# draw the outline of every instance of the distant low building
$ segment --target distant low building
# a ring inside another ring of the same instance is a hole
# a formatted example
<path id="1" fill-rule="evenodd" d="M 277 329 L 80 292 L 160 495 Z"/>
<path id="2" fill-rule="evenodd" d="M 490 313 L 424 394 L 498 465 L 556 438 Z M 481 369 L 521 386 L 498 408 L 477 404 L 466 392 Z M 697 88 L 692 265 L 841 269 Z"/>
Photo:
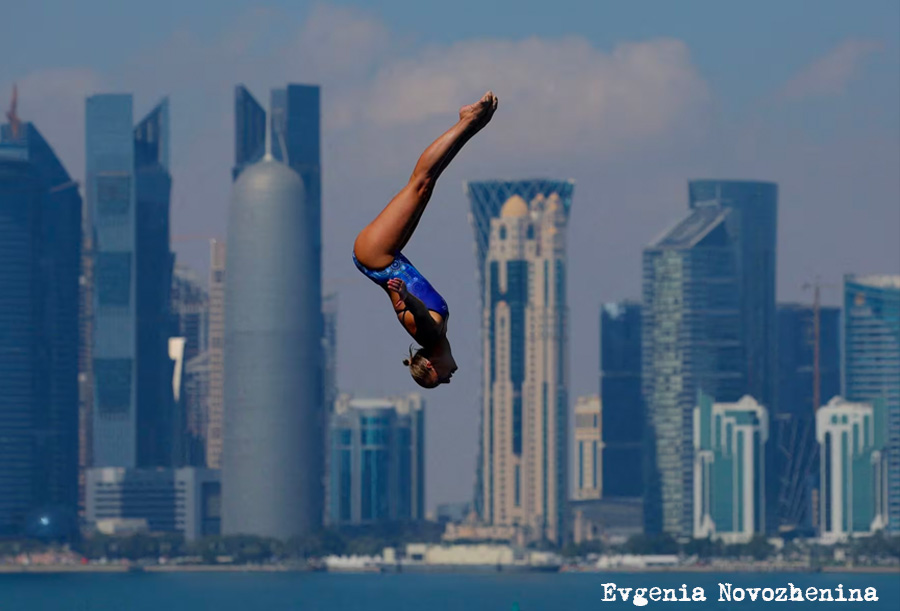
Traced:
<path id="1" fill-rule="evenodd" d="M 750 396 L 745 396 L 735 403 L 715 403 L 710 396 L 701 395 L 699 405 L 695 408 L 693 421 L 694 437 L 694 537 L 720 539 L 727 543 L 744 543 L 750 541 L 755 534 L 765 534 L 765 449 L 768 438 L 768 412 Z"/>
<path id="2" fill-rule="evenodd" d="M 151 532 L 181 532 L 188 541 L 220 533 L 220 503 L 221 491 L 218 471 L 196 468 L 164 469 L 140 469 L 108 467 L 88 469 L 86 491 L 86 519 L 100 531 L 112 534 L 142 530 L 141 521 L 146 523 L 145 529 Z"/>
<path id="3" fill-rule="evenodd" d="M 443 503 L 437 505 L 435 518 L 439 522 L 444 522 L 459 523 L 465 521 L 473 510 L 473 506 L 471 502 L 457 502 L 455 503 Z"/>
<path id="4" fill-rule="evenodd" d="M 523 529 L 513 525 L 489 525 L 467 522 L 465 523 L 448 523 L 442 536 L 442 541 L 449 543 L 460 542 L 491 542 L 524 543 Z"/>
<path id="5" fill-rule="evenodd" d="M 820 537 L 826 541 L 840 541 L 852 536 L 867 535 L 887 527 L 888 511 L 887 484 L 887 459 L 885 449 L 887 434 L 887 417 L 883 401 L 868 403 L 846 401 L 836 396 L 816 413 L 816 438 L 820 446 L 820 478 L 821 484 L 820 507 Z"/>
<path id="6" fill-rule="evenodd" d="M 643 499 L 639 497 L 619 497 L 580 501 L 572 501 L 570 505 L 572 531 L 571 536 L 573 542 L 577 544 L 600 540 L 613 543 L 627 540 L 629 537 L 643 533 Z"/>

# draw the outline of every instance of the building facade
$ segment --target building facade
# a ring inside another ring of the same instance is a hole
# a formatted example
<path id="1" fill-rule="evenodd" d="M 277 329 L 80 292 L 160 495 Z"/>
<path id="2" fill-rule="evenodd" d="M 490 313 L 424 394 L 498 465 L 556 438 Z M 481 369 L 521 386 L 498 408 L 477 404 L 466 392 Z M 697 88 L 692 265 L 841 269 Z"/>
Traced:
<path id="1" fill-rule="evenodd" d="M 579 500 L 599 499 L 603 496 L 602 463 L 603 457 L 602 424 L 602 404 L 599 396 L 577 398 L 575 405 L 575 420 L 574 439 L 575 461 L 573 467 L 575 478 L 572 499 Z"/>
<path id="2" fill-rule="evenodd" d="M 225 315 L 226 249 L 224 241 L 211 239 L 210 244 L 209 313 L 209 345 L 208 352 L 209 384 L 205 425 L 205 441 L 206 467 L 213 469 L 221 468 L 224 427 L 223 423 L 224 413 L 224 369 Z"/>
<path id="3" fill-rule="evenodd" d="M 745 396 L 735 403 L 715 403 L 712 397 L 701 394 L 698 405 L 694 410 L 694 524 L 693 537 L 698 538 L 713 538 L 729 543 L 747 543 L 756 535 L 764 534 L 766 529 L 765 503 L 766 444 L 768 440 L 768 411 L 751 397 Z"/>
<path id="4" fill-rule="evenodd" d="M 603 406 L 602 485 L 605 497 L 642 497 L 644 489 L 644 440 L 645 418 L 641 394 L 641 355 L 642 327 L 640 302 L 605 303 L 600 309 L 600 398 Z"/>
<path id="5" fill-rule="evenodd" d="M 356 399 L 344 394 L 336 402 L 329 426 L 329 492 L 327 516 L 329 524 L 340 525 L 421 520 L 425 518 L 424 491 L 425 478 L 424 417 L 424 402 L 419 394 L 379 399 Z"/>
<path id="6" fill-rule="evenodd" d="M 152 469 L 108 468 L 89 468 L 87 475 L 86 498 L 86 519 L 91 523 L 109 521 L 126 523 L 141 519 L 150 532 L 175 532 L 183 534 L 186 540 L 190 541 L 220 533 L 221 488 L 218 471 L 191 467 L 175 469 L 162 468 Z"/>
<path id="7" fill-rule="evenodd" d="M 47 142 L 33 124 L 20 122 L 12 109 L 9 124 L 0 127 L 0 317 L 0 537 L 34 533 L 30 527 L 36 514 L 48 523 L 42 532 L 55 538 L 74 534 L 78 499 L 78 425 L 79 291 L 82 203 L 76 186 Z"/>
<path id="8" fill-rule="evenodd" d="M 568 467 L 568 342 L 566 288 L 566 247 L 565 236 L 570 190 L 562 194 L 538 195 L 528 202 L 516 194 L 509 198 L 491 219 L 483 270 L 483 398 L 480 482 L 480 513 L 482 520 L 495 526 L 515 525 L 527 533 L 527 538 L 560 542 L 566 535 Z M 477 200 L 473 198 L 473 217 L 478 218 Z M 476 222 L 476 244 L 480 229 Z"/>
<path id="9" fill-rule="evenodd" d="M 726 181 L 693 181 L 689 184 L 690 214 L 645 248 L 643 259 L 642 387 L 647 419 L 648 463 L 645 493 L 647 531 L 689 536 L 693 530 L 693 412 L 699 391 L 731 403 L 746 395 L 754 396 L 762 405 L 772 405 L 775 383 L 775 247 L 777 186 L 771 183 Z"/>
<path id="10" fill-rule="evenodd" d="M 824 541 L 840 541 L 850 536 L 871 534 L 887 527 L 889 475 L 885 450 L 888 435 L 886 410 L 882 398 L 870 403 L 848 402 L 837 396 L 816 412 L 816 438 L 820 446 L 820 477 L 821 481 L 819 534 Z"/>
<path id="11" fill-rule="evenodd" d="M 302 179 L 296 171 L 267 153 L 260 162 L 245 166 L 235 182 L 229 213 L 226 261 L 228 277 L 225 288 L 224 433 L 222 452 L 223 504 L 223 533 L 246 534 L 285 539 L 306 534 L 321 526 L 324 506 L 324 462 L 325 414 L 323 393 L 322 332 L 322 306 L 317 244 L 318 227 L 312 226 Z"/>
<path id="12" fill-rule="evenodd" d="M 900 275 L 875 275 L 863 276 L 847 275 L 844 280 L 844 393 L 849 401 L 883 402 L 886 413 L 887 436 L 886 440 L 887 468 L 888 529 L 893 533 L 900 533 Z"/>
<path id="13" fill-rule="evenodd" d="M 815 383 L 816 315 L 813 305 L 788 303 L 777 305 L 778 369 L 778 382 L 775 407 L 771 414 L 771 438 L 773 462 L 769 467 L 775 471 L 775 476 L 769 480 L 775 485 L 766 492 L 776 500 L 775 506 L 779 531 L 812 533 L 818 525 L 817 506 L 813 499 L 818 493 L 819 455 L 815 435 Z M 818 316 L 818 371 L 818 404 L 840 394 L 840 308 L 820 306 Z"/>
<path id="14" fill-rule="evenodd" d="M 160 466 L 173 464 L 172 409 L 168 340 L 172 333 L 169 295 L 174 258 L 169 246 L 169 198 L 170 194 L 168 101 L 164 100 L 132 129 L 132 97 L 125 94 L 104 94 L 88 97 L 86 115 L 86 190 L 92 227 L 94 260 L 93 347 L 93 465 L 98 466 Z"/>

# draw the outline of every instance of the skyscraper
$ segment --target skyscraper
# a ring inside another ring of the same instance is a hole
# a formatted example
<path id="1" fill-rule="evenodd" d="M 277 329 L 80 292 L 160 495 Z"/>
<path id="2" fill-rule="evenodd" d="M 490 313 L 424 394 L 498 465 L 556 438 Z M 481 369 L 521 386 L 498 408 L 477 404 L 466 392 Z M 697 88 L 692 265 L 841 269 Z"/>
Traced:
<path id="1" fill-rule="evenodd" d="M 14 109 L 9 114 L 11 123 L 0 128 L 0 315 L 0 537 L 23 535 L 67 536 L 77 530 L 76 515 L 78 496 L 78 425 L 79 289 L 82 203 L 76 186 L 51 148 L 33 124 L 19 122 Z"/>
<path id="2" fill-rule="evenodd" d="M 298 173 L 266 153 L 261 161 L 244 167 L 234 184 L 228 224 L 225 300 L 225 394 L 222 466 L 223 496 L 223 534 L 250 534 L 285 539 L 310 532 L 322 524 L 324 463 L 324 430 L 321 286 L 310 279 L 319 278 L 317 242 L 318 227 L 312 227 L 303 183 Z"/>
<path id="3" fill-rule="evenodd" d="M 572 184 L 563 182 L 563 194 L 536 195 L 529 203 L 517 195 L 510 196 L 490 221 L 483 270 L 483 392 L 480 513 L 483 520 L 491 524 L 520 526 L 528 538 L 560 542 L 566 533 L 567 477 L 568 380 L 565 233 Z M 482 200 L 476 195 L 481 189 L 470 183 L 477 244 L 481 237 Z M 527 190 L 529 183 L 521 183 L 512 189 Z"/>
<path id="4" fill-rule="evenodd" d="M 855 534 L 869 534 L 886 527 L 888 503 L 885 487 L 888 482 L 885 471 L 886 456 L 887 418 L 883 398 L 870 403 L 857 403 L 845 401 L 840 397 L 835 397 L 816 412 L 816 438 L 820 445 L 820 478 L 822 487 L 820 497 L 820 536 L 826 540 L 841 540 Z"/>
<path id="5" fill-rule="evenodd" d="M 900 533 L 900 275 L 871 275 L 865 276 L 847 275 L 844 281 L 844 392 L 848 401 L 883 402 L 887 417 L 887 432 L 886 445 L 888 460 L 887 472 L 888 528 L 893 533 Z"/>
<path id="6" fill-rule="evenodd" d="M 600 395 L 603 406 L 602 483 L 604 497 L 642 497 L 644 489 L 643 485 L 644 437 L 645 419 L 641 396 L 641 303 L 625 301 L 603 304 L 600 315 Z"/>
<path id="7" fill-rule="evenodd" d="M 173 256 L 169 249 L 169 198 L 171 179 L 168 170 L 168 100 L 163 100 L 132 130 L 132 100 L 130 95 L 107 94 L 88 97 L 86 111 L 86 190 L 94 242 L 93 365 L 94 380 L 93 439 L 94 466 L 157 466 L 173 464 L 171 365 L 168 355 L 168 339 L 172 332 L 169 305 Z"/>
<path id="8" fill-rule="evenodd" d="M 208 292 L 191 269 L 183 265 L 176 265 L 172 278 L 171 301 L 171 308 L 174 319 L 174 327 L 173 331 L 177 336 L 186 338 L 185 359 L 187 361 L 206 351 L 208 347 L 209 307 L 209 297 Z"/>
<path id="9" fill-rule="evenodd" d="M 226 252 L 225 243 L 219 240 L 210 240 L 209 316 L 209 384 L 205 440 L 206 466 L 212 469 L 220 469 L 223 444 L 224 427 L 223 423 L 224 405 L 224 356 L 225 334 L 225 314 Z"/>
<path id="10" fill-rule="evenodd" d="M 328 521 L 332 524 L 357 524 L 379 522 L 420 520 L 425 518 L 424 493 L 424 402 L 419 394 L 379 399 L 356 399 L 344 394 L 337 401 L 329 426 L 329 478 Z"/>
<path id="11" fill-rule="evenodd" d="M 575 462 L 573 466 L 575 474 L 575 488 L 572 498 L 579 501 L 600 498 L 604 495 L 602 476 L 602 404 L 599 396 L 580 397 L 576 400 L 575 409 L 575 427 L 574 434 Z"/>
<path id="12" fill-rule="evenodd" d="M 716 403 L 712 397 L 701 394 L 693 415 L 694 439 L 694 519 L 693 536 L 699 538 L 711 537 L 729 543 L 748 543 L 756 534 L 764 534 L 766 529 L 765 500 L 766 445 L 768 438 L 768 420 L 766 409 L 749 396 L 745 396 L 735 403 Z"/>
<path id="13" fill-rule="evenodd" d="M 714 397 L 719 401 L 732 402 L 746 394 L 769 407 L 774 396 L 775 372 L 775 249 L 777 186 L 770 183 L 727 181 L 694 181 L 689 184 L 690 214 L 645 248 L 643 259 L 643 310 L 642 385 L 648 423 L 648 477 L 645 490 L 645 515 L 649 532 L 665 531 L 677 535 L 690 535 L 693 524 L 693 472 L 692 415 L 699 391 Z"/>
<path id="14" fill-rule="evenodd" d="M 464 183 L 464 192 L 470 201 L 469 220 L 474 231 L 476 259 L 476 276 L 480 284 L 480 296 L 484 306 L 485 290 L 484 270 L 491 227 L 491 220 L 499 216 L 502 205 L 512 196 L 519 196 L 527 202 L 539 195 L 548 196 L 555 193 L 560 199 L 567 215 L 571 204 L 574 187 L 574 180 L 562 181 L 542 179 L 511 181 L 473 181 Z M 484 479 L 485 475 L 483 470 L 488 461 L 484 453 L 487 422 L 481 421 L 479 429 L 478 456 L 476 462 L 476 478 L 474 490 L 474 510 L 479 516 L 485 517 Z"/>
<path id="15" fill-rule="evenodd" d="M 816 338 L 814 307 L 804 304 L 777 304 L 777 329 L 778 345 L 777 360 L 778 382 L 775 407 L 771 414 L 771 441 L 773 462 L 769 466 L 776 474 L 770 481 L 773 485 L 766 493 L 774 496 L 779 529 L 786 531 L 799 529 L 808 532 L 816 528 L 815 515 L 817 508 L 813 506 L 813 490 L 818 488 L 819 463 L 818 446 L 815 440 L 814 371 Z M 819 307 L 819 403 L 825 402 L 840 393 L 840 308 Z"/>

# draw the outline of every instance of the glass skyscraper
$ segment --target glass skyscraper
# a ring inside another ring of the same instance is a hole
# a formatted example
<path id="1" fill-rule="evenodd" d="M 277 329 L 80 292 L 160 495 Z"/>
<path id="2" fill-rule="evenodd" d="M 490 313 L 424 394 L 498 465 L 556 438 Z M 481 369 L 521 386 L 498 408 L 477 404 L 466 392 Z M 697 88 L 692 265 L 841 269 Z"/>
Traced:
<path id="1" fill-rule="evenodd" d="M 873 275 L 865 276 L 847 275 L 844 282 L 844 393 L 848 401 L 883 402 L 887 415 L 888 432 L 886 442 L 888 458 L 887 474 L 888 528 L 894 533 L 900 532 L 900 275 Z"/>
<path id="2" fill-rule="evenodd" d="M 0 317 L 0 537 L 26 534 L 56 537 L 71 534 L 77 527 L 75 520 L 78 498 L 78 418 L 79 288 L 82 204 L 78 189 L 47 142 L 32 123 L 20 123 L 12 112 L 11 123 L 0 128 Z"/>
<path id="3" fill-rule="evenodd" d="M 818 446 L 815 440 L 815 411 L 840 392 L 840 309 L 835 307 L 819 307 L 819 405 L 814 405 L 814 365 L 815 335 L 814 309 L 812 305 L 787 303 L 777 305 L 777 330 L 778 344 L 777 359 L 778 383 L 774 410 L 770 410 L 771 420 L 770 442 L 773 446 L 773 462 L 768 467 L 775 472 L 769 483 L 774 486 L 766 492 L 774 497 L 777 522 L 780 530 L 812 532 L 816 528 L 817 520 L 812 491 L 818 488 L 819 461 Z"/>
<path id="4" fill-rule="evenodd" d="M 170 192 L 168 103 L 165 99 L 136 126 L 132 128 L 132 97 L 128 94 L 105 94 L 88 97 L 86 107 L 86 190 L 93 237 L 94 266 L 93 341 L 94 404 L 93 413 L 93 466 L 164 466 L 176 463 L 174 431 L 180 428 L 174 420 L 171 380 L 172 366 L 168 356 L 168 339 L 172 330 L 169 299 L 174 258 L 169 248 L 169 196 Z"/>
<path id="5" fill-rule="evenodd" d="M 420 520 L 424 519 L 425 450 L 424 445 L 424 402 L 417 393 L 405 396 L 380 399 L 355 399 L 343 394 L 337 401 L 329 428 L 328 520 L 330 524 L 339 525 Z"/>
<path id="6" fill-rule="evenodd" d="M 773 404 L 775 381 L 775 274 L 777 186 L 771 183 L 703 180 L 689 183 L 690 214 L 645 248 L 643 259 L 643 296 L 642 387 L 647 414 L 648 464 L 645 494 L 645 515 L 648 531 L 688 536 L 693 529 L 693 479 L 692 414 L 700 391 L 722 402 L 733 402 L 748 394 L 765 407 Z"/>
<path id="7" fill-rule="evenodd" d="M 602 482 L 604 497 L 639 497 L 643 495 L 644 430 L 645 418 L 641 395 L 641 303 L 625 302 L 603 304 L 600 313 L 600 394 L 603 407 Z"/>

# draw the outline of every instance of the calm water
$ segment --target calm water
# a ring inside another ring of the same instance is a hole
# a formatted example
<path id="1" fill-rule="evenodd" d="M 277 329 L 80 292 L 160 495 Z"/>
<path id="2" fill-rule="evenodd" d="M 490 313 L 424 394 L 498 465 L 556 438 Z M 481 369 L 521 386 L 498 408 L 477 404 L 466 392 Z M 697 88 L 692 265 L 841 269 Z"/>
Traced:
<path id="1" fill-rule="evenodd" d="M 845 588 L 874 586 L 880 601 L 867 603 L 844 603 L 840 609 L 900 609 L 900 575 L 830 574 L 552 574 L 468 574 L 403 574 L 395 575 L 299 573 L 217 573 L 195 574 L 155 574 L 0 575 L 0 611 L 192 611 L 209 609 L 219 611 L 255 610 L 390 611 L 509 611 L 517 601 L 520 611 L 571 611 L 636 608 L 631 602 L 603 602 L 602 584 L 612 581 L 621 586 L 677 587 L 683 584 L 704 587 L 708 601 L 695 603 L 649 602 L 648 607 L 670 609 L 786 606 L 790 609 L 819 608 L 819 603 L 718 602 L 718 581 L 749 587 L 784 586 L 789 581 L 800 587 L 834 587 L 841 582 Z"/>

